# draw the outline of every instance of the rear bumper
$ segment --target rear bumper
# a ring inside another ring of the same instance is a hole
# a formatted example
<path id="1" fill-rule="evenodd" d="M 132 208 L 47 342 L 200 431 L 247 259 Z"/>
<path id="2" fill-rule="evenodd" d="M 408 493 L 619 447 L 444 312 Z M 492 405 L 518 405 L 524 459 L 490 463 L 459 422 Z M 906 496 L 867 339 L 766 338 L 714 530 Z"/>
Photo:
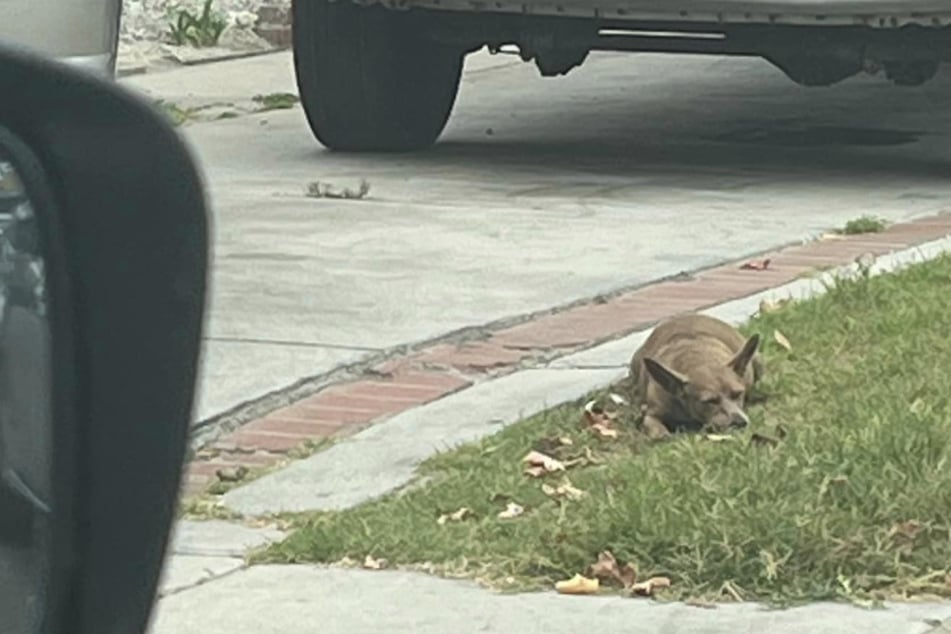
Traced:
<path id="1" fill-rule="evenodd" d="M 118 44 L 122 0 L 0 0 L 0 42 L 16 48 L 26 48 L 33 52 L 97 72 L 111 73 L 115 67 L 115 60 Z"/>

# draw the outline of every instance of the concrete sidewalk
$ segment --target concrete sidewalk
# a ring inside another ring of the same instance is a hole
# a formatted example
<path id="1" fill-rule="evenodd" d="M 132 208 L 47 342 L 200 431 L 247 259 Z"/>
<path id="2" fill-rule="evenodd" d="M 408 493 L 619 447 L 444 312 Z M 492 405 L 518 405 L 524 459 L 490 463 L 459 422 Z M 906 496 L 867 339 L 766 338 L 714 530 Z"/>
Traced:
<path id="1" fill-rule="evenodd" d="M 381 633 L 446 634 L 452 633 L 531 634 L 573 634 L 592 632 L 603 634 L 915 634 L 947 632 L 938 624 L 951 616 L 951 604 L 897 604 L 878 611 L 835 604 L 820 604 L 782 611 L 770 610 L 751 604 L 730 605 L 711 610 L 619 597 L 566 597 L 548 593 L 505 595 L 490 593 L 467 582 L 451 581 L 403 572 L 324 569 L 308 566 L 261 566 L 238 572 L 214 583 L 164 598 L 150 634 L 377 634 Z"/>

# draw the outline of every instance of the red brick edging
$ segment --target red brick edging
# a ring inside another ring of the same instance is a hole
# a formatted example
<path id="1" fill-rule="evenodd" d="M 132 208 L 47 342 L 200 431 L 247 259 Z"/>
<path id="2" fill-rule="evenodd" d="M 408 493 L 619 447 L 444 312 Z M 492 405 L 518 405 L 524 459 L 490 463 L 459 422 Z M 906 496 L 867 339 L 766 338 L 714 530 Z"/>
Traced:
<path id="1" fill-rule="evenodd" d="M 247 424 L 207 446 L 188 466 L 184 484 L 184 495 L 200 494 L 215 480 L 217 471 L 243 466 L 251 468 L 269 466 L 287 458 L 287 453 L 309 441 L 351 434 L 368 425 L 468 387 L 480 380 L 517 370 L 527 362 L 564 355 L 647 328 L 661 320 L 679 313 L 691 312 L 777 287 L 822 267 L 847 265 L 865 254 L 879 256 L 951 235 L 951 215 L 941 215 L 894 225 L 881 233 L 850 236 L 787 247 L 760 257 L 771 260 L 766 270 L 745 270 L 733 262 L 580 305 L 487 333 L 481 340 L 455 344 L 442 342 L 375 366 L 361 378 L 328 387 L 289 406 L 283 407 Z"/>

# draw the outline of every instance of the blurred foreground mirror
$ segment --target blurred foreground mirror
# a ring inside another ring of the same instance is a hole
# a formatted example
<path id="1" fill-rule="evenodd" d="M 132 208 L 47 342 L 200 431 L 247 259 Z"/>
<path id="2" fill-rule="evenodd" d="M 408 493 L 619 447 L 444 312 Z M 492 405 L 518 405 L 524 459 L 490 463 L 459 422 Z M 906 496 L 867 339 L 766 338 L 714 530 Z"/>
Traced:
<path id="1" fill-rule="evenodd" d="M 153 604 L 176 503 L 193 404 L 204 307 L 208 251 L 207 219 L 203 187 L 185 144 L 153 104 L 91 74 L 0 44 L 0 531 L 0 634 L 143 634 Z"/>
<path id="2" fill-rule="evenodd" d="M 52 533 L 55 528 L 57 501 L 53 489 L 54 465 L 51 333 L 47 305 L 44 251 L 36 216 L 50 201 L 44 194 L 45 178 L 29 148 L 8 130 L 0 128 L 0 616 L 0 632 L 32 633 L 42 631 L 43 618 L 51 609 L 46 600 L 50 572 Z"/>

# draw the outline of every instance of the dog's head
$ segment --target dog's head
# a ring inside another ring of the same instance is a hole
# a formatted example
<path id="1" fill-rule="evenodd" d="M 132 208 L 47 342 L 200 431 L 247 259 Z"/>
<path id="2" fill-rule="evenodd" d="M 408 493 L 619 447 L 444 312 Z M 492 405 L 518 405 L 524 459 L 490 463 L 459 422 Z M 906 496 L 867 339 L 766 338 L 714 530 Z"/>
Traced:
<path id="1" fill-rule="evenodd" d="M 750 421 L 744 410 L 748 383 L 746 379 L 747 371 L 758 349 L 760 341 L 759 335 L 754 335 L 745 342 L 743 347 L 728 363 L 716 362 L 697 362 L 685 373 L 676 372 L 653 358 L 644 358 L 644 364 L 651 378 L 670 396 L 680 415 L 702 428 L 720 431 L 748 426 Z"/>

